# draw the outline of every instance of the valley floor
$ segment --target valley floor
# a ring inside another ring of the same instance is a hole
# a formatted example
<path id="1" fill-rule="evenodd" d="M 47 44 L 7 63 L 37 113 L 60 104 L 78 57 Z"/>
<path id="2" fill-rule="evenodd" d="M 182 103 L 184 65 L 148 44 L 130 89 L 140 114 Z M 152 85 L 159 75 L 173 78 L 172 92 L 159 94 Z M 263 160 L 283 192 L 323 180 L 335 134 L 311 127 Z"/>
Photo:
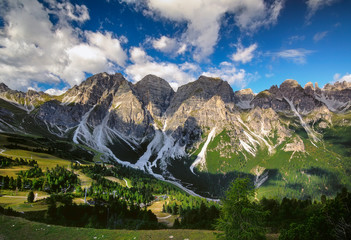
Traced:
<path id="1" fill-rule="evenodd" d="M 118 230 L 96 229 L 86 228 L 66 227 L 43 224 L 43 223 L 32 222 L 21 218 L 2 215 L 0 215 L 0 240 L 9 240 L 14 239 L 19 240 L 24 239 L 29 240 L 33 239 L 34 240 L 44 239 L 48 240 L 71 239 L 77 239 L 81 240 L 90 239 L 118 239 L 125 240 L 123 239 L 139 240 L 150 239 L 155 240 L 162 239 L 183 240 L 187 239 L 192 240 L 211 240 L 216 238 L 214 231 L 200 230 L 186 230 L 182 229 L 176 230 L 142 230 L 138 231 L 126 230 Z"/>
<path id="2" fill-rule="evenodd" d="M 201 230 L 177 229 L 151 230 L 119 230 L 97 229 L 88 228 L 66 227 L 46 224 L 29 221 L 18 217 L 13 217 L 0 214 L 0 240 L 38 240 L 42 239 L 49 240 L 58 240 L 63 239 L 67 240 L 74 239 L 84 240 L 97 239 L 136 240 L 144 240 L 148 239 L 157 240 L 163 240 L 167 239 L 174 240 L 215 240 L 216 238 L 215 231 Z M 266 234 L 267 240 L 276 240 L 279 238 L 279 234 Z"/>

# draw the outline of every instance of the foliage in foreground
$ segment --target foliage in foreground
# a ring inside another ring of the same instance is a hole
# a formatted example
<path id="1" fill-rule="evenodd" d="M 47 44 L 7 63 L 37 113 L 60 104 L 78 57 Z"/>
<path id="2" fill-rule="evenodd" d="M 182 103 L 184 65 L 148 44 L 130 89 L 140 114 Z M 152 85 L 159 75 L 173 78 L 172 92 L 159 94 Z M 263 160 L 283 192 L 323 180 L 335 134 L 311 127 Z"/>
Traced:
<path id="1" fill-rule="evenodd" d="M 250 200 L 255 196 L 255 190 L 247 178 L 243 179 L 237 178 L 231 185 L 226 193 L 226 195 L 222 202 L 223 204 L 221 211 L 220 217 L 218 220 L 216 227 L 217 230 L 223 231 L 223 234 L 219 233 L 218 235 L 220 239 L 224 239 L 229 240 L 233 239 L 242 240 L 265 239 L 263 225 L 262 227 L 263 220 L 267 212 L 263 211 L 260 205 Z"/>
<path id="2" fill-rule="evenodd" d="M 288 228 L 283 230 L 280 236 L 279 240 L 330 240 L 328 239 L 344 240 L 351 239 L 351 194 L 345 187 L 340 194 L 339 192 L 335 199 L 331 199 L 327 200 L 324 196 L 322 202 L 317 210 L 305 218 L 305 220 L 299 223 L 292 223 Z"/>

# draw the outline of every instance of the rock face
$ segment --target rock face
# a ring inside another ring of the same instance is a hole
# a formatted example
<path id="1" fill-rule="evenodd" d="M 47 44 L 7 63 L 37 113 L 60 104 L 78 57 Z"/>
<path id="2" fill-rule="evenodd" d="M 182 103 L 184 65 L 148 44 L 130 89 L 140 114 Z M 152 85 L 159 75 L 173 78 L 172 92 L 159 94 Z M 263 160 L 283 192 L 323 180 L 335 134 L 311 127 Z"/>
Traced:
<path id="1" fill-rule="evenodd" d="M 234 94 L 229 84 L 226 82 L 220 79 L 202 76 L 197 80 L 180 87 L 173 97 L 170 105 L 165 114 L 166 120 L 166 126 L 165 130 L 172 133 L 173 138 L 180 141 L 181 146 L 186 145 L 189 149 L 201 138 L 202 128 L 206 127 L 213 128 L 217 126 L 222 126 L 233 119 L 230 113 L 234 106 Z"/>
<path id="2" fill-rule="evenodd" d="M 337 124 L 332 119 L 340 113 L 348 113 L 351 105 L 351 84 L 346 82 L 327 85 L 322 89 L 308 82 L 303 89 L 295 80 L 286 80 L 279 86 L 274 86 L 255 95 L 250 88 L 234 92 L 228 83 L 220 79 L 202 76 L 197 80 L 182 86 L 175 93 L 166 80 L 149 74 L 136 84 L 129 83 L 120 73 L 114 74 L 100 73 L 89 78 L 78 86 L 74 86 L 63 95 L 56 97 L 40 92 L 30 91 L 26 93 L 11 90 L 4 84 L 0 84 L 0 131 L 21 132 L 33 133 L 32 128 L 38 128 L 47 135 L 70 139 L 77 143 L 89 146 L 105 154 L 110 160 L 114 159 L 122 164 L 145 169 L 152 172 L 157 166 L 165 178 L 173 179 L 169 169 L 175 159 L 182 157 L 186 158 L 197 152 L 205 161 L 200 161 L 208 171 L 225 173 L 237 166 L 243 166 L 252 159 L 263 154 L 273 156 L 278 149 L 288 152 L 306 153 L 307 149 L 304 142 L 308 141 L 313 146 L 323 141 L 321 131 Z M 36 126 L 27 128 L 25 124 L 27 118 Z M 349 119 L 342 121 L 343 126 L 350 125 Z M 212 162 L 210 166 L 206 168 L 206 161 Z"/>
<path id="3" fill-rule="evenodd" d="M 158 118 L 162 117 L 165 112 L 169 106 L 173 97 L 175 92 L 171 87 L 168 82 L 163 79 L 153 75 L 147 75 L 140 81 L 135 84 L 135 88 L 137 93 L 143 104 L 146 108 L 153 116 Z"/>
<path id="4" fill-rule="evenodd" d="M 351 102 L 350 104 L 351 96 L 351 83 L 345 81 L 343 82 L 337 82 L 332 85 L 331 84 L 327 84 L 323 89 L 318 88 L 318 86 L 316 86 L 315 93 L 315 98 L 324 103 L 328 108 L 330 110 L 334 112 L 344 112 L 348 111 L 351 107 Z"/>
<path id="5" fill-rule="evenodd" d="M 305 147 L 303 142 L 301 138 L 297 137 L 295 137 L 294 139 L 293 137 L 293 142 L 286 144 L 284 148 L 284 151 L 289 152 L 287 151 L 298 152 L 305 152 Z"/>
<path id="6" fill-rule="evenodd" d="M 204 102 L 215 96 L 219 96 L 225 104 L 229 103 L 233 103 L 234 98 L 234 94 L 232 89 L 228 83 L 218 78 L 212 78 L 204 76 L 200 76 L 200 78 L 195 81 L 182 86 L 178 89 L 173 98 L 169 107 L 166 112 L 167 116 L 172 116 L 179 108 L 181 104 L 186 103 L 189 105 L 196 106 L 196 104 Z"/>
<path id="7" fill-rule="evenodd" d="M 281 84 L 279 88 L 277 86 L 273 86 L 268 90 L 266 90 L 258 94 L 252 102 L 253 105 L 263 108 L 271 108 L 278 112 L 283 112 L 290 111 L 291 107 L 288 101 L 291 101 L 293 105 L 294 105 L 298 112 L 306 114 L 310 112 L 317 107 L 321 106 L 321 102 L 314 98 L 313 90 L 308 86 L 303 88 L 294 80 L 286 80 Z"/>
<path id="8" fill-rule="evenodd" d="M 248 109 L 252 108 L 252 107 L 251 103 L 255 96 L 251 89 L 241 89 L 243 90 L 236 91 L 234 94 L 234 102 L 239 108 L 244 109 Z"/>
<path id="9" fill-rule="evenodd" d="M 4 83 L 0 83 L 0 98 L 5 100 L 28 112 L 32 111 L 35 107 L 40 105 L 45 102 L 53 98 L 53 97 L 47 94 L 42 92 L 38 92 L 31 90 L 30 90 L 26 93 L 20 91 L 12 90 L 6 85 Z"/>

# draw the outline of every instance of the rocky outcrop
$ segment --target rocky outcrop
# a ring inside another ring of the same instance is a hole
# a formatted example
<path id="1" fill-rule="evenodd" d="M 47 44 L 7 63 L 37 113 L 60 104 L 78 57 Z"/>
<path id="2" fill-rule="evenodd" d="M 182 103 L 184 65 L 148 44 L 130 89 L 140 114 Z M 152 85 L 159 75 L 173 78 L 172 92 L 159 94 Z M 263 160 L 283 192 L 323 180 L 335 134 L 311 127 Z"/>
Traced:
<path id="1" fill-rule="evenodd" d="M 167 116 L 172 116 L 179 108 L 183 103 L 196 107 L 199 104 L 206 102 L 214 96 L 219 96 L 225 104 L 230 104 L 234 102 L 234 95 L 233 91 L 228 82 L 222 80 L 218 78 L 213 78 L 204 76 L 200 76 L 198 80 L 179 87 L 173 98 L 169 107 L 166 112 Z"/>
<path id="2" fill-rule="evenodd" d="M 47 94 L 43 92 L 37 92 L 32 90 L 28 90 L 26 93 L 8 88 L 6 84 L 0 83 L 0 98 L 1 98 L 7 101 L 28 112 L 28 113 L 35 109 L 34 108 L 39 106 L 45 102 L 49 100 L 54 99 L 54 97 Z"/>
<path id="3" fill-rule="evenodd" d="M 108 95 L 114 95 L 118 88 L 123 82 L 130 83 L 119 73 L 113 74 L 115 75 L 110 75 L 106 73 L 99 73 L 89 78 L 81 84 L 79 86 L 75 86 L 66 92 L 63 96 L 62 103 L 66 105 L 73 103 L 74 104 L 87 105 L 92 106 L 96 104 L 100 103 L 111 96 Z"/>
<path id="4" fill-rule="evenodd" d="M 301 138 L 299 137 L 294 137 L 292 142 L 285 145 L 286 146 L 282 149 L 287 152 L 289 151 L 296 152 L 305 152 L 305 147 L 303 142 Z"/>
<path id="5" fill-rule="evenodd" d="M 268 90 L 259 93 L 252 102 L 253 105 L 263 108 L 271 108 L 278 112 L 284 112 L 291 111 L 291 107 L 287 101 L 291 101 L 294 106 L 299 113 L 306 114 L 310 112 L 315 108 L 321 106 L 320 101 L 316 100 L 314 97 L 313 91 L 309 85 L 306 86 L 304 90 L 295 80 L 286 80 L 279 87 L 273 86 Z"/>
<path id="6" fill-rule="evenodd" d="M 181 144 L 186 145 L 188 148 L 193 146 L 193 144 L 201 140 L 201 134 L 205 131 L 209 131 L 204 127 L 212 129 L 212 128 L 217 127 L 217 131 L 221 131 L 225 125 L 234 121 L 233 111 L 234 105 L 234 94 L 229 84 L 226 82 L 220 79 L 202 76 L 197 80 L 195 81 L 180 87 L 174 96 L 168 109 L 165 114 L 166 122 L 166 126 L 165 130 L 172 133 L 173 138 L 181 140 Z"/>
<path id="7" fill-rule="evenodd" d="M 334 112 L 345 112 L 351 109 L 351 83 L 345 81 L 343 82 L 337 82 L 333 84 L 334 85 L 330 84 L 325 85 L 323 89 L 320 89 L 317 84 L 315 91 L 315 98 L 324 103 L 328 108 L 330 110 Z"/>
<path id="8" fill-rule="evenodd" d="M 153 117 L 159 118 L 163 116 L 170 104 L 175 92 L 171 87 L 168 82 L 163 79 L 153 75 L 147 75 L 140 81 L 135 84 L 135 88 L 137 93 L 143 104 Z"/>
<path id="9" fill-rule="evenodd" d="M 234 101 L 235 105 L 242 109 L 250 109 L 253 107 L 252 104 L 252 100 L 254 99 L 255 95 L 252 91 L 251 89 L 244 89 L 234 92 Z"/>
<path id="10" fill-rule="evenodd" d="M 220 79 L 202 76 L 197 80 L 182 86 L 175 92 L 165 80 L 153 75 L 148 75 L 136 84 L 132 84 L 120 74 L 99 73 L 89 78 L 79 86 L 75 86 L 61 96 L 55 97 L 40 92 L 30 91 L 26 93 L 11 90 L 4 84 L 0 84 L 0 97 L 7 101 L 6 106 L 15 106 L 24 109 L 21 113 L 32 118 L 42 127 L 46 128 L 50 134 L 71 138 L 74 142 L 85 144 L 102 152 L 112 155 L 118 159 L 135 163 L 143 153 L 147 154 L 137 166 L 145 167 L 147 160 L 156 156 L 163 161 L 163 166 L 167 165 L 164 159 L 170 159 L 175 156 L 183 156 L 187 153 L 193 152 L 208 141 L 216 139 L 215 144 L 206 144 L 213 155 L 229 160 L 240 158 L 245 161 L 256 156 L 262 150 L 272 156 L 278 147 L 286 151 L 305 152 L 302 138 L 308 135 L 315 145 L 322 137 L 320 132 L 334 124 L 333 117 L 341 111 L 346 112 L 351 103 L 350 96 L 350 83 L 338 83 L 327 85 L 322 89 L 309 83 L 302 87 L 294 80 L 286 80 L 279 86 L 274 86 L 255 95 L 250 88 L 234 92 L 228 83 Z M 0 131 L 16 131 L 14 120 L 17 114 L 9 107 L 0 107 Z M 304 130 L 308 133 L 302 137 L 298 136 Z"/>

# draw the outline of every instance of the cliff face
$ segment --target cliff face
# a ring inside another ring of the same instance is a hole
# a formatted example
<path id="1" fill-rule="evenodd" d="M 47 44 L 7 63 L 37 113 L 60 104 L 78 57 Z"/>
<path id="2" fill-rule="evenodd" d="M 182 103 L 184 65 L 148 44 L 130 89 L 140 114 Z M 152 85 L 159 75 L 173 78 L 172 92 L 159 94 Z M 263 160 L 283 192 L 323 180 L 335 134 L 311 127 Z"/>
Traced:
<path id="1" fill-rule="evenodd" d="M 169 169 L 174 159 L 185 157 L 197 156 L 203 171 L 218 172 L 225 172 L 245 166 L 252 160 L 264 155 L 268 159 L 279 151 L 306 153 L 311 149 L 306 147 L 306 141 L 316 146 L 324 141 L 323 131 L 338 126 L 351 126 L 348 116 L 351 103 L 351 84 L 346 82 L 327 85 L 322 89 L 309 83 L 303 88 L 294 80 L 286 80 L 279 86 L 274 86 L 255 95 L 250 88 L 234 92 L 229 84 L 221 79 L 202 76 L 197 80 L 182 86 L 175 93 L 166 80 L 149 74 L 136 84 L 129 83 L 121 74 L 100 73 L 91 77 L 81 84 L 70 89 L 63 95 L 56 97 L 40 92 L 30 91 L 26 93 L 11 90 L 4 84 L 0 84 L 0 131 L 42 134 L 71 139 L 75 142 L 87 145 L 105 154 L 106 158 L 113 159 L 123 164 L 152 171 L 156 168 L 162 169 L 160 174 L 167 178 L 173 177 Z M 185 161 L 185 166 L 192 164 Z M 200 166 L 194 163 L 193 168 Z"/>
<path id="2" fill-rule="evenodd" d="M 140 81 L 135 84 L 135 89 L 138 95 L 144 106 L 150 113 L 153 117 L 157 118 L 161 118 L 166 111 L 170 104 L 175 92 L 171 87 L 168 82 L 163 79 L 153 75 L 147 75 Z"/>

